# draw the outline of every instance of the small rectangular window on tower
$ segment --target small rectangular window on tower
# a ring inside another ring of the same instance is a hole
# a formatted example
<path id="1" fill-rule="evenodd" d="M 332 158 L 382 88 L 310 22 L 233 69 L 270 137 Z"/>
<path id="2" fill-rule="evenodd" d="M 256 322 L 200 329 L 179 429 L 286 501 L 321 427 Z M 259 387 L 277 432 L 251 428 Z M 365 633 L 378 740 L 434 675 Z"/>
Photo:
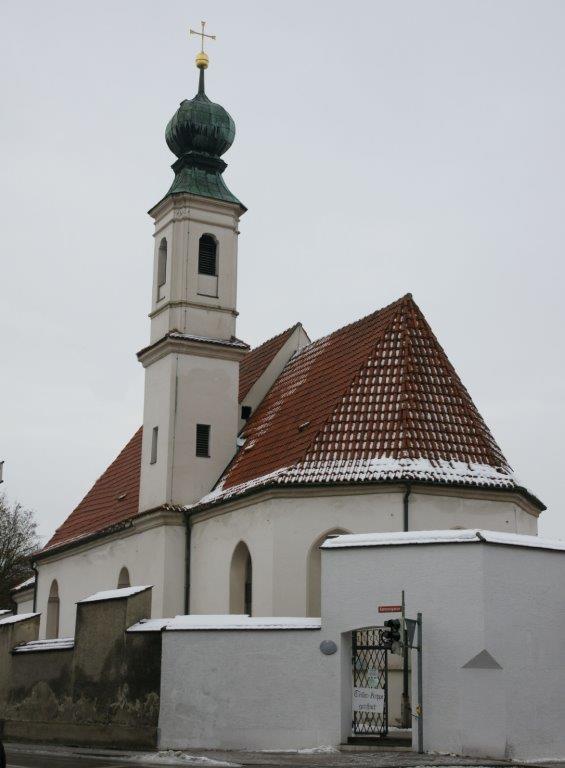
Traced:
<path id="1" fill-rule="evenodd" d="M 155 464 L 157 461 L 158 436 L 158 426 L 154 426 L 152 432 L 151 451 L 150 460 L 150 464 Z"/>
<path id="2" fill-rule="evenodd" d="M 196 424 L 196 456 L 201 457 L 210 457 L 210 425 L 200 424 Z"/>

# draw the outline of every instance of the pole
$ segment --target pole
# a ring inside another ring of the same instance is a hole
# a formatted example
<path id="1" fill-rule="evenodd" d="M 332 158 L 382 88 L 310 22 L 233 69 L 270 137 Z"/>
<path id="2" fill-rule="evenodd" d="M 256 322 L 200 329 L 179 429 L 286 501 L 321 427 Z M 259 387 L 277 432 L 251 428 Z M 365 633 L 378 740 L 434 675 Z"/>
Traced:
<path id="1" fill-rule="evenodd" d="M 402 727 L 407 728 L 411 728 L 411 718 L 409 690 L 409 650 L 407 642 L 407 636 L 405 620 L 405 593 L 402 589 L 402 631 L 403 653 L 403 683 L 401 707 L 401 715 Z"/>
<path id="2" fill-rule="evenodd" d="M 418 664 L 417 675 L 417 696 L 418 702 L 416 710 L 418 736 L 417 741 L 419 754 L 423 754 L 423 691 L 422 656 L 422 614 L 418 612 L 417 617 L 418 638 L 417 647 L 417 660 Z"/>

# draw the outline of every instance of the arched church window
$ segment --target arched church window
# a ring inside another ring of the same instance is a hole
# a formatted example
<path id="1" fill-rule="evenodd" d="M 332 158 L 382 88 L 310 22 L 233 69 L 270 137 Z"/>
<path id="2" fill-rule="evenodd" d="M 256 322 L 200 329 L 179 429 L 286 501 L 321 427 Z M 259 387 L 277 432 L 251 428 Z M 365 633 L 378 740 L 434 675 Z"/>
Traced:
<path id="1" fill-rule="evenodd" d="M 233 553 L 230 570 L 230 614 L 243 614 L 252 615 L 252 559 L 248 548 L 244 542 L 239 542 Z"/>
<path id="2" fill-rule="evenodd" d="M 120 571 L 117 585 L 118 589 L 129 587 L 131 586 L 130 577 L 129 573 L 128 568 L 124 566 Z"/>
<path id="3" fill-rule="evenodd" d="M 321 536 L 314 542 L 309 550 L 307 568 L 307 615 L 311 617 L 319 617 L 321 613 L 321 554 L 320 547 L 328 537 L 349 533 L 349 531 L 342 529 L 332 529 Z"/>
<path id="4" fill-rule="evenodd" d="M 203 275 L 216 276 L 217 272 L 217 243 L 215 238 L 209 234 L 203 234 L 199 241 L 198 272 Z"/>
<path id="5" fill-rule="evenodd" d="M 47 609 L 46 634 L 46 639 L 56 639 L 59 635 L 59 613 L 60 605 L 58 585 L 57 580 L 53 580 L 51 584 L 48 600 Z"/>
<path id="6" fill-rule="evenodd" d="M 166 283 L 167 265 L 167 240 L 163 238 L 159 246 L 158 252 L 157 275 L 157 300 L 163 299 L 163 288 Z"/>

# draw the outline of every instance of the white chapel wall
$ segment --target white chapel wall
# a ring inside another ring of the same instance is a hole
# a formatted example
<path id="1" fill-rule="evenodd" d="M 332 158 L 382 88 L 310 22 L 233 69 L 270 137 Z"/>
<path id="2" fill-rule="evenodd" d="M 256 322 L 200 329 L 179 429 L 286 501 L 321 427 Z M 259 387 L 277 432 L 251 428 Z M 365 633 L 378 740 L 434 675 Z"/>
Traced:
<path id="1" fill-rule="evenodd" d="M 565 577 L 565 552 L 477 543 L 388 546 L 322 551 L 324 635 L 338 643 L 342 660 L 341 680 L 337 680 L 329 702 L 341 702 L 341 739 L 349 736 L 351 719 L 351 679 L 350 646 L 351 629 L 383 623 L 375 608 L 380 604 L 396 604 L 403 588 L 406 592 L 407 616 L 414 617 L 419 610 L 423 613 L 424 647 L 423 683 L 424 697 L 424 745 L 425 751 L 522 760 L 557 759 L 565 758 L 565 733 L 561 725 L 565 720 L 565 673 L 562 661 L 565 614 L 562 609 L 562 587 Z M 467 663 L 486 649 L 503 669 L 465 668 Z M 415 674 L 412 681 L 412 702 L 415 695 Z"/>
<path id="2" fill-rule="evenodd" d="M 184 612 L 184 589 L 185 529 L 183 525 L 162 525 L 151 529 L 114 539 L 75 553 L 69 552 L 58 559 L 40 562 L 37 601 L 37 610 L 41 612 L 40 638 L 44 638 L 46 633 L 47 602 L 52 581 L 56 579 L 58 584 L 60 605 L 59 616 L 59 637 L 74 637 L 77 602 L 98 591 L 117 588 L 119 575 L 123 566 L 128 567 L 131 585 L 152 585 L 152 617 L 171 616 Z"/>
<path id="3" fill-rule="evenodd" d="M 33 613 L 33 590 L 27 591 L 21 595 L 14 595 L 13 598 L 14 601 L 17 605 L 17 613 L 20 614 Z"/>
<path id="4" fill-rule="evenodd" d="M 285 497 L 273 497 L 254 502 L 251 498 L 245 505 L 194 523 L 192 533 L 191 578 L 191 613 L 229 613 L 229 570 L 232 554 L 239 541 L 244 541 L 251 554 L 253 565 L 253 615 L 305 616 L 308 612 L 308 558 L 311 546 L 324 534 L 338 528 L 353 533 L 399 531 L 403 529 L 403 490 L 345 493 L 335 488 L 319 496 L 290 494 Z M 410 528 L 417 530 L 460 528 L 484 528 L 508 532 L 533 533 L 537 532 L 537 520 L 512 501 L 425 494 L 414 492 L 410 496 Z"/>

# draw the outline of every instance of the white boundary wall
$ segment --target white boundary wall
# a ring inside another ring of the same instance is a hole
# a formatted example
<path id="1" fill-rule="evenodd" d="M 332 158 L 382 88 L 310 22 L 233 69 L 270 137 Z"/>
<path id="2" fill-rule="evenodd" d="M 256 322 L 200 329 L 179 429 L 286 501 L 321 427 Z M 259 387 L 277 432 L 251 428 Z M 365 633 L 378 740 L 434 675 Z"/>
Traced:
<path id="1" fill-rule="evenodd" d="M 473 531 L 440 531 L 431 533 L 391 533 L 340 537 L 329 541 L 322 555 L 322 617 L 321 630 L 285 628 L 273 618 L 270 629 L 259 630 L 250 618 L 248 628 L 229 627 L 217 616 L 217 629 L 197 629 L 198 617 L 178 618 L 164 631 L 160 726 L 160 747 L 283 749 L 337 745 L 351 734 L 351 630 L 383 623 L 377 605 L 398 603 L 402 589 L 406 590 L 408 616 L 424 613 L 424 750 L 484 757 L 530 760 L 565 758 L 565 639 L 565 559 L 564 542 L 551 543 L 532 537 Z M 326 657 L 318 650 L 321 640 L 335 640 L 339 650 Z M 486 650 L 497 664 L 472 660 Z"/>
<path id="2" fill-rule="evenodd" d="M 473 531 L 439 531 L 432 537 L 416 533 L 375 535 L 371 546 L 366 536 L 344 536 L 327 543 L 323 556 L 323 607 L 325 633 L 335 638 L 342 636 L 342 654 L 347 654 L 349 629 L 379 622 L 376 611 L 379 604 L 398 604 L 402 588 L 406 589 L 408 617 L 423 612 L 424 648 L 424 749 L 428 751 L 524 760 L 565 759 L 565 608 L 565 542 L 549 542 L 533 537 L 478 532 L 488 542 L 482 542 Z M 340 686 L 342 705 L 342 737 L 348 735 L 351 715 L 350 698 L 350 674 L 345 665 Z M 469 668 L 464 667 L 485 649 L 502 668 L 498 669 L 477 662 Z M 337 548 L 348 543 L 352 548 Z"/>
<path id="3" fill-rule="evenodd" d="M 265 629 L 256 629 L 251 618 L 246 629 L 239 621 L 232 630 L 222 619 L 238 619 L 247 617 L 207 617 L 204 626 L 212 627 L 217 618 L 216 629 L 193 629 L 178 616 L 179 628 L 164 632 L 159 744 L 160 748 L 290 749 L 328 743 L 332 732 L 332 709 L 325 706 L 332 693 L 332 683 L 336 678 L 336 656 L 324 656 L 319 649 L 321 630 L 308 628 L 307 619 L 303 629 L 295 629 L 300 619 L 289 620 L 289 628 L 285 628 L 285 618 L 266 619 Z"/>

